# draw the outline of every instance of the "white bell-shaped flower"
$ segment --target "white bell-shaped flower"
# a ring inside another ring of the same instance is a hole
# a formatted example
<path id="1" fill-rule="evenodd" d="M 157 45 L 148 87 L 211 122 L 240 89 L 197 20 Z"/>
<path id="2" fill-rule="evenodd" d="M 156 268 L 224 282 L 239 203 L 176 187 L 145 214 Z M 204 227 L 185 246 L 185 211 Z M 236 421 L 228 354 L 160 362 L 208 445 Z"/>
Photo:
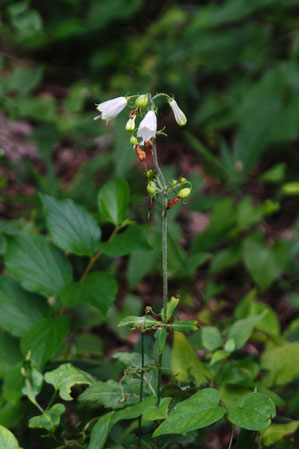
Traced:
<path id="1" fill-rule="evenodd" d="M 179 107 L 177 103 L 173 98 L 169 103 L 169 104 L 173 111 L 175 118 L 176 122 L 180 125 L 178 126 L 183 126 L 187 123 L 187 119 L 184 113 Z"/>
<path id="2" fill-rule="evenodd" d="M 142 138 L 142 144 L 152 138 L 155 138 L 157 129 L 157 120 L 156 115 L 154 111 L 149 111 L 145 116 L 141 122 L 140 121 L 139 127 L 137 132 L 137 136 Z"/>
<path id="3" fill-rule="evenodd" d="M 98 116 L 93 119 L 95 120 L 99 118 L 100 118 L 104 120 L 109 120 L 115 118 L 127 105 L 127 99 L 124 97 L 119 97 L 112 99 L 101 103 L 97 105 L 97 110 L 101 112 L 102 113 Z"/>

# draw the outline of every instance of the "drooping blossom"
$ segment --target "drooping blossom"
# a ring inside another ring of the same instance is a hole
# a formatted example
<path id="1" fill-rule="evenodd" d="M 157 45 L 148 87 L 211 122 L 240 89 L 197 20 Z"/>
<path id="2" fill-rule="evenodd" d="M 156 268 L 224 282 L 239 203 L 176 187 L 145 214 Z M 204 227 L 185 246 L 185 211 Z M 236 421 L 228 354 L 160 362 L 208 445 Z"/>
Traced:
<path id="1" fill-rule="evenodd" d="M 140 121 L 139 127 L 137 132 L 137 136 L 142 138 L 142 144 L 152 138 L 155 138 L 157 129 L 157 120 L 156 115 L 154 111 L 149 111 L 145 116 L 141 122 Z"/>
<path id="2" fill-rule="evenodd" d="M 124 97 L 119 97 L 112 99 L 101 103 L 97 105 L 97 110 L 101 112 L 102 113 L 93 119 L 95 120 L 100 118 L 103 120 L 109 120 L 115 118 L 127 105 L 127 99 Z"/>

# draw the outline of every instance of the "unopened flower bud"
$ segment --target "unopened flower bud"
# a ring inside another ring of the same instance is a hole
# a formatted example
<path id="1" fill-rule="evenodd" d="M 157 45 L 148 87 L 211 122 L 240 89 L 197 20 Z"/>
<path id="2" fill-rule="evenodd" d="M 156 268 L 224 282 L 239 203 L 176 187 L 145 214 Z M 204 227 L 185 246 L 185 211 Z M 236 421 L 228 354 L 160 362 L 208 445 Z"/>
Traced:
<path id="1" fill-rule="evenodd" d="M 180 180 L 180 184 L 182 185 L 186 183 L 187 181 L 187 179 L 183 177 L 181 177 Z"/>
<path id="2" fill-rule="evenodd" d="M 134 136 L 132 135 L 130 138 L 130 143 L 134 146 L 138 144 L 138 139 Z"/>
<path id="3" fill-rule="evenodd" d="M 179 191 L 178 195 L 181 199 L 185 199 L 185 198 L 189 197 L 189 196 L 191 192 L 191 188 L 184 188 Z"/>
<path id="4" fill-rule="evenodd" d="M 147 185 L 147 191 L 150 195 L 154 195 L 157 191 L 157 186 L 155 182 L 154 181 L 150 181 Z"/>
<path id="5" fill-rule="evenodd" d="M 147 170 L 146 175 L 149 180 L 153 178 L 154 174 L 154 171 L 150 169 L 151 170 Z"/>
<path id="6" fill-rule="evenodd" d="M 175 118 L 176 122 L 180 125 L 178 126 L 182 126 L 186 125 L 187 121 L 187 119 L 184 113 L 179 107 L 176 101 L 174 100 L 172 100 L 168 102 L 173 111 Z"/>
<path id="7" fill-rule="evenodd" d="M 135 120 L 136 116 L 133 116 L 135 117 L 129 119 L 126 124 L 126 127 L 125 127 L 127 131 L 133 131 L 135 128 Z"/>
<path id="8" fill-rule="evenodd" d="M 178 181 L 176 180 L 172 180 L 172 187 L 175 187 L 177 185 Z"/>
<path id="9" fill-rule="evenodd" d="M 147 106 L 148 102 L 148 95 L 144 94 L 145 95 L 141 95 L 136 99 L 135 103 L 137 107 L 143 108 Z"/>

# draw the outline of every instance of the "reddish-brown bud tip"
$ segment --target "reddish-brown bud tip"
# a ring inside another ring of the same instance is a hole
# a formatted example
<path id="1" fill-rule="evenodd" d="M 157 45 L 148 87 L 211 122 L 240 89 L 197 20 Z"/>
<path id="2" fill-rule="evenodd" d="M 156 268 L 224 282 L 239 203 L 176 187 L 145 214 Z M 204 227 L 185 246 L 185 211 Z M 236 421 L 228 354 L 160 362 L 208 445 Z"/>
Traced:
<path id="1" fill-rule="evenodd" d="M 169 198 L 167 205 L 167 209 L 170 209 L 175 206 L 180 199 L 180 197 L 178 196 L 174 197 L 176 198 L 170 199 Z"/>
<path id="2" fill-rule="evenodd" d="M 135 150 L 137 154 L 139 161 L 142 161 L 146 159 L 146 153 L 141 149 L 139 145 L 135 145 Z"/>

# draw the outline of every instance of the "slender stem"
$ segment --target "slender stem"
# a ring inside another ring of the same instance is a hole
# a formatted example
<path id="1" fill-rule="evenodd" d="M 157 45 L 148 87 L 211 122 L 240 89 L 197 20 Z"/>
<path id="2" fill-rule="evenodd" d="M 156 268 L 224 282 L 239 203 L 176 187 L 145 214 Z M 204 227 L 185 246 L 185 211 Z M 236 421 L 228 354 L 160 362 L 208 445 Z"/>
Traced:
<path id="1" fill-rule="evenodd" d="M 158 366 L 159 364 L 158 370 L 158 374 L 157 391 L 158 405 L 160 404 L 161 396 L 161 377 L 162 371 L 161 373 L 162 357 L 162 353 L 159 354 Z"/>
<path id="2" fill-rule="evenodd" d="M 144 363 L 144 333 L 142 330 L 141 335 L 141 369 L 140 388 L 140 402 L 142 402 L 143 398 L 143 383 L 144 383 L 143 379 L 144 373 L 143 375 Z M 141 447 L 141 432 L 142 416 L 139 416 L 138 423 L 138 449 L 142 448 Z"/>

